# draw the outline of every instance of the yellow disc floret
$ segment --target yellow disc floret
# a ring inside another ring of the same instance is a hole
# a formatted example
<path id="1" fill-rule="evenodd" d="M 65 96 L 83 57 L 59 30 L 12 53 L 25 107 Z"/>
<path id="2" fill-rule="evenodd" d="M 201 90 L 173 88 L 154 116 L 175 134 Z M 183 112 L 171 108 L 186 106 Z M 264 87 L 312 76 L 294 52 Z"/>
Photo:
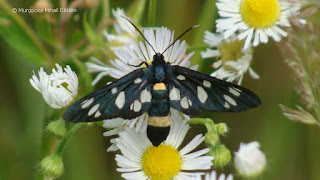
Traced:
<path id="1" fill-rule="evenodd" d="M 280 6 L 279 0 L 241 0 L 240 8 L 240 12 L 241 16 L 244 21 L 248 26 L 256 29 L 261 28 L 267 28 L 273 26 L 278 19 L 279 19 L 281 11 Z"/>
<path id="2" fill-rule="evenodd" d="M 157 147 L 152 146 L 145 152 L 142 158 L 142 166 L 143 170 L 151 180 L 168 180 L 173 178 L 173 177 L 177 175 L 180 170 L 181 166 L 181 158 L 177 150 L 173 147 L 169 145 L 164 145 L 162 144 Z"/>
<path id="3" fill-rule="evenodd" d="M 244 54 L 242 51 L 242 49 L 244 45 L 244 42 L 245 41 L 236 39 L 229 42 L 225 41 L 222 42 L 219 48 L 220 52 L 220 56 L 222 61 L 222 63 L 225 69 L 230 71 L 234 70 L 233 68 L 225 64 L 226 62 L 231 61 L 236 61 L 244 56 Z"/>

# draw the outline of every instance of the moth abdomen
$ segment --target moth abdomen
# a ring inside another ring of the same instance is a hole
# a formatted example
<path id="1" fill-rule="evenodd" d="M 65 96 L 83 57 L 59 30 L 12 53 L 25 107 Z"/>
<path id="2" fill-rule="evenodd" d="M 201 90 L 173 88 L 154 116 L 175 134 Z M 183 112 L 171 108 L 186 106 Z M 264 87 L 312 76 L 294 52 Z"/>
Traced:
<path id="1" fill-rule="evenodd" d="M 161 144 L 161 142 L 165 141 L 169 133 L 171 124 L 171 119 L 169 114 L 166 116 L 149 116 L 148 121 L 147 132 L 147 136 L 154 146 L 157 146 Z"/>

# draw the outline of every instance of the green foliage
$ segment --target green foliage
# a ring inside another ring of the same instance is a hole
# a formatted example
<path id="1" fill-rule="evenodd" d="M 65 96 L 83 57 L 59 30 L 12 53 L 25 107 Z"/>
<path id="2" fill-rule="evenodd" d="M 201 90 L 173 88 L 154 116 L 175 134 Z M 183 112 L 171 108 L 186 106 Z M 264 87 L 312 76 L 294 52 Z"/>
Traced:
<path id="1" fill-rule="evenodd" d="M 32 35 L 27 31 L 25 26 L 21 25 L 18 20 L 11 16 L 7 15 L 2 16 L 0 22 L 0 33 L 3 39 L 14 49 L 21 54 L 21 56 L 34 63 L 39 65 L 43 65 L 47 64 L 49 58 L 47 53 L 45 52 L 40 43 L 39 40 L 34 34 Z"/>

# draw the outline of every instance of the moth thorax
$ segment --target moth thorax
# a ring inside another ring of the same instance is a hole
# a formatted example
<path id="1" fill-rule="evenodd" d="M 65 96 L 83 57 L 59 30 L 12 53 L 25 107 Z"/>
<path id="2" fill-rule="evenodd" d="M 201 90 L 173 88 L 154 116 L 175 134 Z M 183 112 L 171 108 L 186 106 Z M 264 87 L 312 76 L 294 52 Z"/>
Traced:
<path id="1" fill-rule="evenodd" d="M 171 122 L 170 115 L 166 115 L 168 116 L 163 116 L 157 117 L 153 116 L 149 116 L 148 120 L 147 135 L 149 139 L 155 147 L 159 145 L 164 141 L 165 141 L 169 133 L 170 129 Z"/>

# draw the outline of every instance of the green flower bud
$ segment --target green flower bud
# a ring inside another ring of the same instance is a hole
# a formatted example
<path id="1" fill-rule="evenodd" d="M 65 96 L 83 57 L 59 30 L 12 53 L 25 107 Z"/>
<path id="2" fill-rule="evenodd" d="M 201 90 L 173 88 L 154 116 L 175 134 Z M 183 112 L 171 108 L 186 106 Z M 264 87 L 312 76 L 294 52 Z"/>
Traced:
<path id="1" fill-rule="evenodd" d="M 218 145 L 218 146 L 211 148 L 211 149 L 208 154 L 215 157 L 213 161 L 212 161 L 214 165 L 216 168 L 221 167 L 223 167 L 228 164 L 231 160 L 231 154 L 229 150 L 223 145 Z"/>
<path id="2" fill-rule="evenodd" d="M 228 128 L 226 124 L 224 123 L 220 123 L 216 125 L 215 124 L 216 131 L 218 134 L 219 135 L 224 135 L 228 132 Z"/>
<path id="3" fill-rule="evenodd" d="M 58 178 L 63 174 L 64 170 L 64 166 L 61 155 L 55 154 L 53 154 L 46 157 L 40 162 L 40 166 L 42 171 L 45 178 L 49 179 L 53 179 Z"/>
<path id="4" fill-rule="evenodd" d="M 47 126 L 47 130 L 51 133 L 59 138 L 60 138 L 64 137 L 67 132 L 67 130 L 65 126 L 65 121 L 62 119 L 54 121 L 53 121 L 48 124 Z"/>
<path id="5" fill-rule="evenodd" d="M 219 135 L 215 134 L 217 133 L 211 132 L 209 132 L 205 134 L 205 138 L 204 142 L 209 146 L 216 146 L 219 141 Z"/>

